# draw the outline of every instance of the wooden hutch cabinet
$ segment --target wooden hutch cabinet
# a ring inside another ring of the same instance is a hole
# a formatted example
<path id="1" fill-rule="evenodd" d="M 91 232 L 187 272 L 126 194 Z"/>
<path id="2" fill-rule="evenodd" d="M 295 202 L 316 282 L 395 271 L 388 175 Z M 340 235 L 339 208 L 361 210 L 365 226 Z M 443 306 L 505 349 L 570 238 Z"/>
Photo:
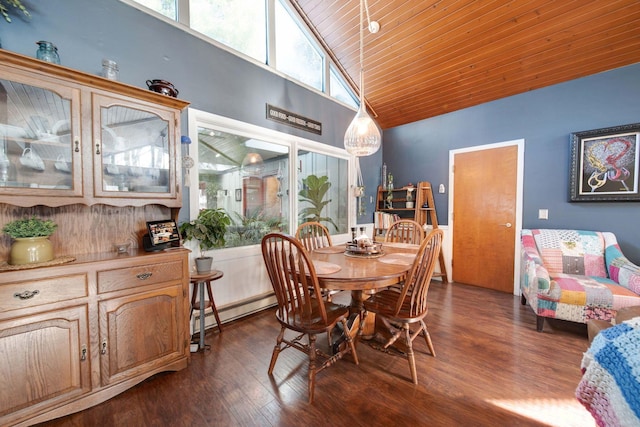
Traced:
<path id="1" fill-rule="evenodd" d="M 0 202 L 26 207 L 41 204 L 44 197 L 48 206 L 59 206 L 80 203 L 87 205 L 103 203 L 115 206 L 140 206 L 160 202 L 167 207 L 180 207 L 182 202 L 179 181 L 179 131 L 180 113 L 188 104 L 183 101 L 156 93 L 0 50 Z"/>
<path id="2" fill-rule="evenodd" d="M 181 248 L 157 252 L 143 252 L 141 241 L 148 221 L 176 217 L 182 202 L 179 135 L 181 111 L 189 105 L 185 101 L 6 51 L 0 49 L 0 227 L 12 220 L 34 215 L 54 220 L 59 227 L 51 238 L 56 255 L 66 261 L 31 269 L 0 262 L 0 425 L 31 425 L 84 409 L 108 399 L 159 372 L 186 368 L 189 357 L 189 251 Z M 7 260 L 12 239 L 5 235 L 0 236 L 0 260 Z M 122 242 L 132 243 L 130 251 L 118 255 L 112 246 Z"/>

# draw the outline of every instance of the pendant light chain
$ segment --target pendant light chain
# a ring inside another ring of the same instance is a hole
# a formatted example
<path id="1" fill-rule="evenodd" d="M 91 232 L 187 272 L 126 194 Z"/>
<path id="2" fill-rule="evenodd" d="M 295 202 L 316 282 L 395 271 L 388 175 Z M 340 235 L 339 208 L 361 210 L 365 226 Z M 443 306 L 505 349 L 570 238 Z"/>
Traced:
<path id="1" fill-rule="evenodd" d="M 364 103 L 364 52 L 363 54 L 364 49 L 363 36 L 364 31 L 363 30 L 363 10 L 364 0 L 360 0 L 360 13 L 359 36 L 359 46 L 360 68 L 360 104 L 363 105 Z"/>

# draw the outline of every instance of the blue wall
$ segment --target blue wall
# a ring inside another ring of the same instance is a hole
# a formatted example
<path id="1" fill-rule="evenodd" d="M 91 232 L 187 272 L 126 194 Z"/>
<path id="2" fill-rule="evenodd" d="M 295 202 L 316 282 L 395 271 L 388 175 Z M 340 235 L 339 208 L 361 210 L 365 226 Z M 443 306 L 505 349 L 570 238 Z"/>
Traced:
<path id="1" fill-rule="evenodd" d="M 384 131 L 384 148 L 383 159 L 398 184 L 422 180 L 431 181 L 434 186 L 443 183 L 448 186 L 449 150 L 525 138 L 523 228 L 571 228 L 610 231 L 615 233 L 625 256 L 640 264 L 640 202 L 569 202 L 570 133 L 574 132 L 640 122 L 640 63 L 626 67 L 518 95 Z M 446 223 L 448 216 L 448 194 L 435 194 L 439 223 Z M 539 208 L 549 208 L 549 220 L 537 220 Z"/>

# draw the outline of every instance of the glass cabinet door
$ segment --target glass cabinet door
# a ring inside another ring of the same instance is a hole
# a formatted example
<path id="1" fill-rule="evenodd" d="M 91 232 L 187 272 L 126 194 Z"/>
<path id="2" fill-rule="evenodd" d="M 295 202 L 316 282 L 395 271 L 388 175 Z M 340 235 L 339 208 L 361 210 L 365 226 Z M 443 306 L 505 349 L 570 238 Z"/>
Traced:
<path id="1" fill-rule="evenodd" d="M 66 196 L 81 196 L 83 192 L 81 175 L 80 118 L 80 90 L 59 85 L 49 85 L 50 90 L 39 86 L 39 81 L 28 76 L 9 76 L 10 79 L 0 78 L 0 196 L 34 196 L 43 195 Z"/>
<path id="2" fill-rule="evenodd" d="M 174 128 L 173 112 L 149 109 L 130 103 L 95 96 L 100 101 L 98 106 L 94 105 L 94 117 L 99 118 L 99 123 L 94 130 L 94 142 L 95 194 L 100 197 L 159 198 L 175 195 L 175 157 L 173 140 Z"/>

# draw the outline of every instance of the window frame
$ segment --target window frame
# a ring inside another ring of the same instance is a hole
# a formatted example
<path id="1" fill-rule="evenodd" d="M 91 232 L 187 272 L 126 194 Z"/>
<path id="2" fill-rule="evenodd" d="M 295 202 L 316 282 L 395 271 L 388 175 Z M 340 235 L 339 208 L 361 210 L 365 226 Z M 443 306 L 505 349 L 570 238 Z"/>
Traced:
<path id="1" fill-rule="evenodd" d="M 189 107 L 187 111 L 188 119 L 188 133 L 192 143 L 182 150 L 182 155 L 192 157 L 195 165 L 199 164 L 198 148 L 198 127 L 209 127 L 213 129 L 235 134 L 249 138 L 253 138 L 288 147 L 290 160 L 288 170 L 289 178 L 289 193 L 297 195 L 299 190 L 298 185 L 298 174 L 296 169 L 298 164 L 298 150 L 312 151 L 317 153 L 342 159 L 347 161 L 348 186 L 347 207 L 347 232 L 339 234 L 332 234 L 332 239 L 338 242 L 346 241 L 350 237 L 349 228 L 356 226 L 357 220 L 356 212 L 357 206 L 356 200 L 353 196 L 356 180 L 356 159 L 344 149 L 285 133 L 265 128 Z M 189 174 L 189 220 L 196 218 L 199 210 L 199 191 L 193 189 L 198 189 L 199 179 L 197 165 Z M 294 235 L 297 227 L 299 214 L 298 203 L 298 197 L 289 197 L 289 207 L 290 217 L 287 222 L 289 226 L 288 234 Z M 235 250 L 258 245 L 248 245 L 232 248 L 225 248 L 220 250 Z"/>

